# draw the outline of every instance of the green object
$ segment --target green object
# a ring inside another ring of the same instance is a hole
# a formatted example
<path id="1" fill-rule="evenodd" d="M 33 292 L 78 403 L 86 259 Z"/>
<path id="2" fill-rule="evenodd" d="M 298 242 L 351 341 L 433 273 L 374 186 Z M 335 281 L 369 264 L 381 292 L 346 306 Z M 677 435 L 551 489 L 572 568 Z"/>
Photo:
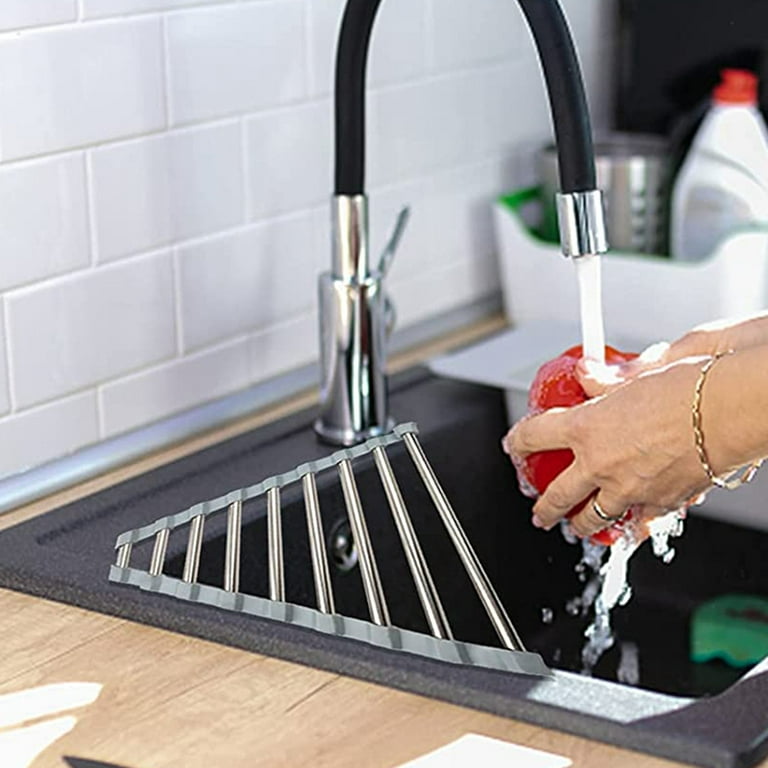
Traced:
<path id="1" fill-rule="evenodd" d="M 704 662 L 718 658 L 735 667 L 742 667 L 754 664 L 768 655 L 768 597 L 736 594 L 730 594 L 717 597 L 698 606 L 693 613 L 691 624 L 691 659 L 695 662 Z"/>
<path id="2" fill-rule="evenodd" d="M 559 232 L 554 203 L 548 204 L 542 200 L 542 191 L 540 187 L 528 187 L 517 190 L 512 193 L 504 195 L 499 198 L 499 203 L 520 216 L 523 208 L 532 203 L 539 203 L 539 223 L 532 227 L 523 221 L 530 234 L 547 243 L 559 243 Z"/>

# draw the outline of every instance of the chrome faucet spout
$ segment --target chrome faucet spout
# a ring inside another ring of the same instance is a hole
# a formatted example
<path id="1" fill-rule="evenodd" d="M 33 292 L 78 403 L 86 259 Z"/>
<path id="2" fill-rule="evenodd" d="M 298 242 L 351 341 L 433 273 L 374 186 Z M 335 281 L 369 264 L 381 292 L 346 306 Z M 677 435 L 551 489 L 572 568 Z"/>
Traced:
<path id="1" fill-rule="evenodd" d="M 332 211 L 334 237 L 331 272 L 320 275 L 321 375 L 321 410 L 315 429 L 328 442 L 349 445 L 386 431 L 391 423 L 388 413 L 386 377 L 386 330 L 388 313 L 381 272 L 370 264 L 365 186 L 365 87 L 368 52 L 374 24 L 381 0 L 347 0 L 338 40 L 335 80 L 335 172 Z M 600 193 L 597 189 L 590 121 L 584 88 L 575 48 L 558 0 L 517 0 L 533 35 L 545 77 L 558 149 L 561 192 L 557 195 L 563 254 L 573 257 L 602 252 L 607 248 Z M 383 261 L 392 260 L 391 248 Z"/>

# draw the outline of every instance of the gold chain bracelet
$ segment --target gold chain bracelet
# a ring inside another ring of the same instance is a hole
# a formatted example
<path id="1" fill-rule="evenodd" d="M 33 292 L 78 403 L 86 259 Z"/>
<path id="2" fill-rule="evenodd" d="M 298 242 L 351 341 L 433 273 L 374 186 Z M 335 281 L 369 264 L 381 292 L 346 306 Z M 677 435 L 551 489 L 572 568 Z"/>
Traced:
<path id="1" fill-rule="evenodd" d="M 692 407 L 692 419 L 696 450 L 703 469 L 712 485 L 728 490 L 733 490 L 752 480 L 763 463 L 762 459 L 756 461 L 743 469 L 739 470 L 727 477 L 719 477 L 714 473 L 705 450 L 701 411 L 702 391 L 707 375 L 714 365 L 723 357 L 733 353 L 733 349 L 711 356 L 701 369 L 695 386 Z"/>

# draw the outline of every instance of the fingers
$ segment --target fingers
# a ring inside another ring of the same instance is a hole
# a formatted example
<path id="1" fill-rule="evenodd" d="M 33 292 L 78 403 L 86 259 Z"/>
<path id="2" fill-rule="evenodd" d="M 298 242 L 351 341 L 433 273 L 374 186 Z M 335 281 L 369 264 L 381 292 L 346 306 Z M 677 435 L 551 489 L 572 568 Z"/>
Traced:
<path id="1" fill-rule="evenodd" d="M 635 363 L 645 369 L 653 368 L 662 366 L 670 362 L 671 346 L 667 341 L 658 342 L 646 347 L 634 361 L 629 361 L 630 364 Z"/>
<path id="2" fill-rule="evenodd" d="M 665 362 L 670 363 L 690 357 L 707 356 L 714 354 L 718 351 L 720 337 L 724 334 L 713 324 L 709 326 L 702 326 L 689 332 L 672 342 L 665 356 Z"/>
<path id="3" fill-rule="evenodd" d="M 626 513 L 627 507 L 625 503 L 607 498 L 605 492 L 599 492 L 591 498 L 582 510 L 570 520 L 571 527 L 576 534 L 583 537 L 588 537 L 612 525 L 622 519 Z"/>
<path id="4" fill-rule="evenodd" d="M 568 514 L 572 509 L 596 491 L 596 485 L 578 469 L 574 462 L 557 476 L 549 485 L 546 490 L 539 498 L 533 508 L 533 524 L 537 527 L 549 529 Z"/>
<path id="5" fill-rule="evenodd" d="M 553 450 L 568 447 L 567 427 L 570 422 L 569 410 L 559 408 L 546 411 L 538 415 L 521 420 L 512 427 L 502 441 L 504 449 L 508 454 L 522 458 L 534 452 Z"/>
<path id="6" fill-rule="evenodd" d="M 605 394 L 623 383 L 626 379 L 622 371 L 622 365 L 610 365 L 583 358 L 577 363 L 576 374 L 579 383 L 590 399 Z"/>
<path id="7" fill-rule="evenodd" d="M 659 342 L 648 347 L 637 357 L 619 364 L 608 364 L 583 358 L 577 363 L 576 372 L 579 383 L 590 398 L 606 394 L 644 372 L 658 368 L 665 364 L 669 355 L 670 345 L 666 342 Z"/>

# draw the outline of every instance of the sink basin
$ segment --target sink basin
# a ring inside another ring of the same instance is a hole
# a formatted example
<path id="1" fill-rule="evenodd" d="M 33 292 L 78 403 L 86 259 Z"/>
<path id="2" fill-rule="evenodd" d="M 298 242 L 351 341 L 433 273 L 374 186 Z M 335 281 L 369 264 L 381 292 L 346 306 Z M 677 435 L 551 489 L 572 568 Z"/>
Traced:
<path id="1" fill-rule="evenodd" d="M 582 549 L 566 542 L 559 532 L 544 533 L 529 524 L 531 501 L 521 496 L 507 459 L 499 449 L 494 422 L 473 421 L 469 435 L 465 424 L 433 431 L 425 440 L 426 449 L 473 545 L 527 647 L 541 654 L 550 667 L 574 671 L 582 670 L 581 653 L 591 614 L 573 616 L 565 606 L 585 588 L 577 569 Z M 637 657 L 636 685 L 647 690 L 696 697 L 721 693 L 745 673 L 722 662 L 693 663 L 689 656 L 690 613 L 698 604 L 724 593 L 768 594 L 768 569 L 760 566 L 763 552 L 768 551 L 768 535 L 704 519 L 693 519 L 683 540 L 675 540 L 676 560 L 668 565 L 653 555 L 650 545 L 642 547 L 630 564 L 631 601 L 613 612 L 617 641 L 596 666 L 595 677 L 617 681 L 623 654 Z M 406 450 L 400 445 L 389 455 L 456 639 L 481 645 L 498 646 L 498 639 Z M 355 474 L 394 626 L 427 634 L 428 628 L 374 462 L 369 458 L 357 460 Z M 334 473 L 325 473 L 318 488 L 327 548 L 331 554 L 333 591 L 338 614 L 368 620 L 369 615 L 340 485 Z M 292 493 L 283 493 L 287 602 L 315 608 L 316 602 L 303 497 L 295 485 Z M 263 497 L 243 510 L 242 550 L 248 554 L 241 561 L 240 592 L 268 597 L 266 502 Z M 208 530 L 197 582 L 222 588 L 226 532 L 223 514 Z M 187 529 L 174 541 L 173 554 L 166 562 L 162 573 L 180 579 L 184 565 Z M 143 543 L 145 568 L 150 561 L 152 542 Z M 470 440 L 472 452 L 460 450 Z"/>
<path id="2" fill-rule="evenodd" d="M 425 451 L 526 647 L 541 654 L 555 675 L 547 680 L 422 658 L 247 615 L 184 602 L 107 582 L 117 534 L 328 454 L 331 450 L 317 442 L 310 428 L 314 412 L 301 413 L 213 447 L 0 533 L 0 585 L 225 643 L 329 669 L 667 757 L 708 766 L 752 765 L 768 752 L 768 664 L 762 662 L 746 674 L 716 661 L 698 665 L 689 661 L 690 616 L 697 604 L 723 593 L 768 594 L 768 534 L 692 516 L 671 564 L 661 563 L 645 545 L 630 562 L 631 601 L 613 613 L 618 640 L 597 666 L 594 679 L 580 675 L 580 653 L 588 617 L 571 616 L 564 606 L 584 589 L 576 568 L 582 549 L 566 542 L 558 532 L 545 533 L 530 526 L 530 501 L 519 494 L 513 473 L 498 444 L 506 423 L 503 397 L 497 390 L 439 379 L 420 369 L 400 377 L 393 386 L 392 409 L 399 421 L 417 421 Z M 497 639 L 405 450 L 388 452 L 457 640 L 498 647 Z M 426 633 L 426 624 L 375 467 L 369 458 L 355 461 L 355 472 L 393 622 L 400 628 Z M 359 619 L 369 618 L 339 485 L 327 477 L 318 485 L 325 537 L 332 552 L 331 578 L 338 612 Z M 315 601 L 303 502 L 298 494 L 283 494 L 283 518 L 287 601 L 312 607 Z M 267 596 L 265 508 L 244 509 L 240 590 Z M 222 586 L 226 521 L 222 515 L 207 522 L 198 581 L 214 586 Z M 187 536 L 172 532 L 163 573 L 180 578 Z M 629 652 L 640 673 L 634 686 L 617 682 Z M 150 544 L 133 555 L 148 568 Z"/>

